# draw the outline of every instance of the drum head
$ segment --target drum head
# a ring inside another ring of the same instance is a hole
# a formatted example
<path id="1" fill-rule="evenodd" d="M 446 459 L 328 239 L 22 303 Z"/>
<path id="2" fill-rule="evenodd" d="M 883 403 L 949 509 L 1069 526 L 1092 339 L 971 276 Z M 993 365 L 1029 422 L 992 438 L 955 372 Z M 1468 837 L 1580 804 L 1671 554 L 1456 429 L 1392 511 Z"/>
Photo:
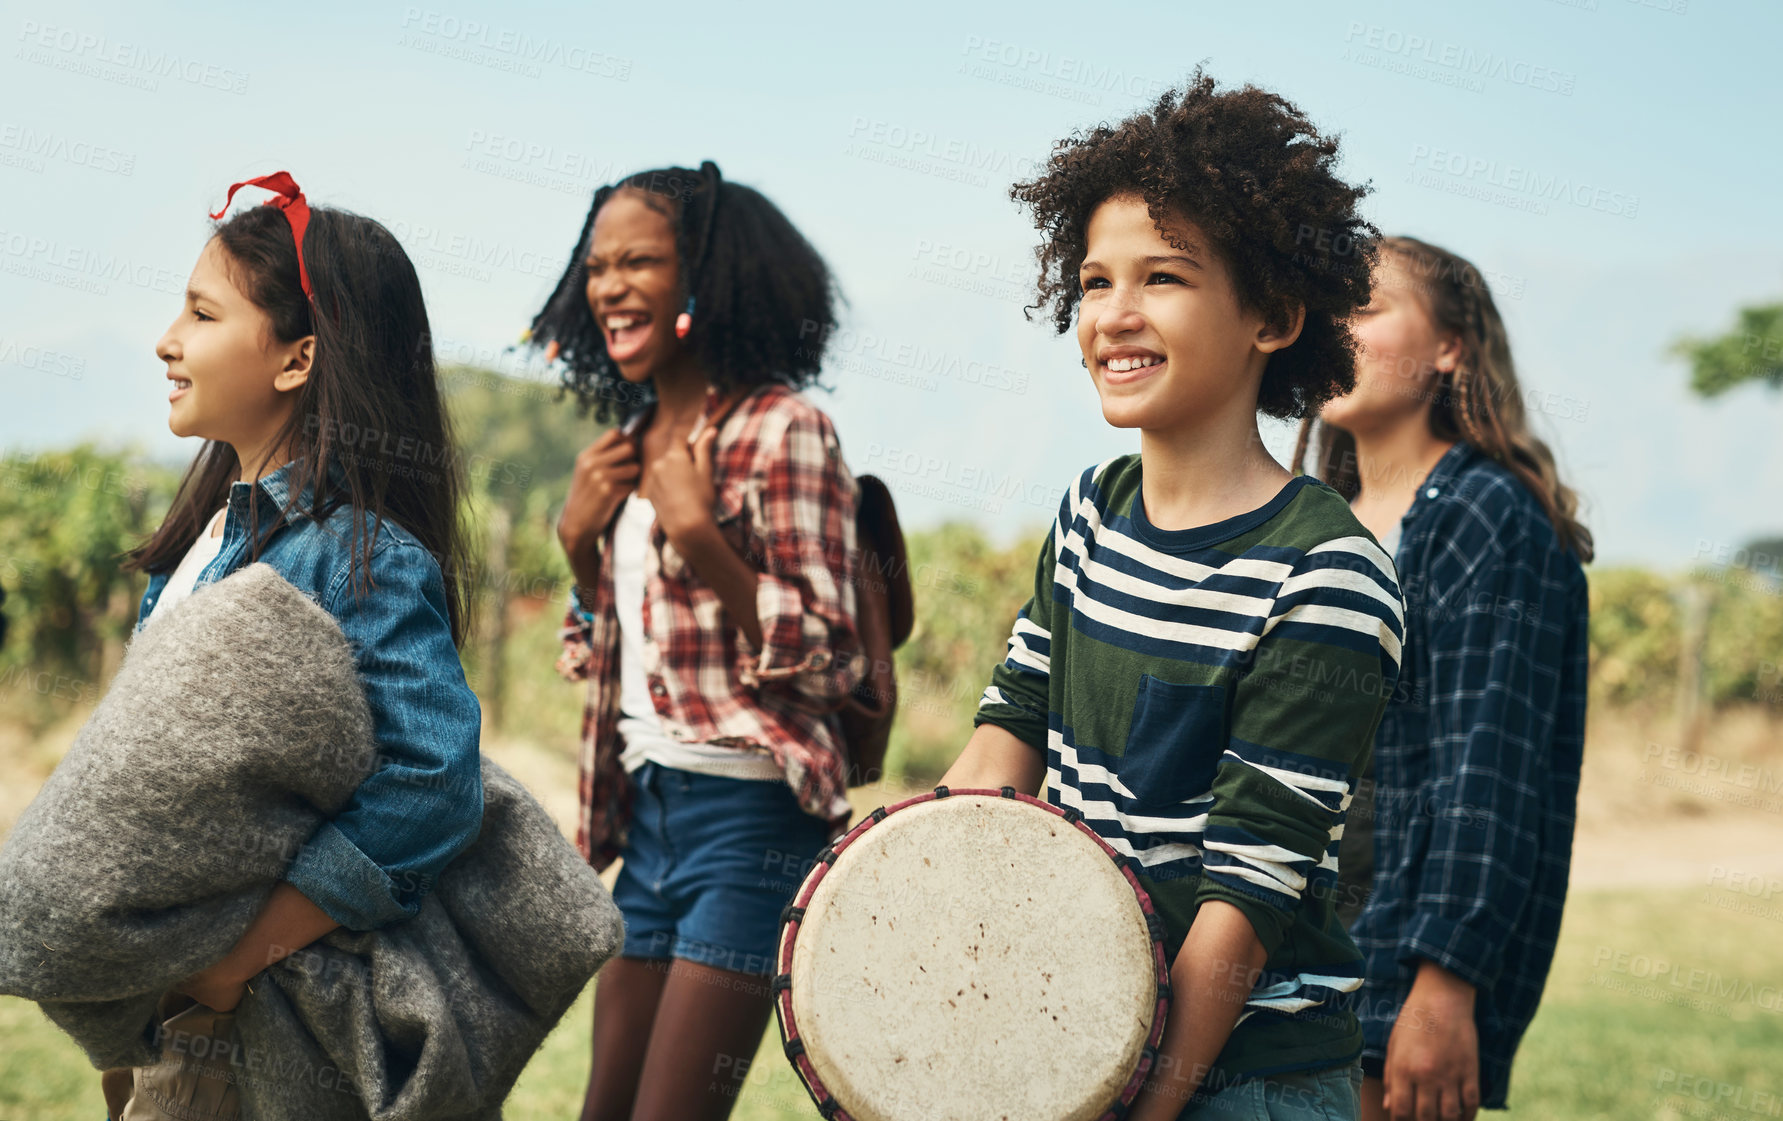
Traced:
<path id="1" fill-rule="evenodd" d="M 1115 854 L 1087 829 L 1051 806 L 1011 791 L 1006 794 L 928 794 L 876 814 L 837 843 L 832 863 L 819 863 L 805 883 L 782 933 L 778 1006 L 789 1052 L 821 1107 L 826 1098 L 860 1121 L 1073 1121 L 1098 1118 L 1136 1092 L 1161 1032 L 1168 971 L 1149 899 Z"/>

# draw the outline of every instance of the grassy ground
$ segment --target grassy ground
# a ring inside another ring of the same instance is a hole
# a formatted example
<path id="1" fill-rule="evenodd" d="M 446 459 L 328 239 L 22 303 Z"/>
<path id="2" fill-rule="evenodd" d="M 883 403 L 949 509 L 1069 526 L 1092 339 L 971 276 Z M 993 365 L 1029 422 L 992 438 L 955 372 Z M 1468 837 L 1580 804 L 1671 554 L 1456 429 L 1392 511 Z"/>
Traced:
<path id="1" fill-rule="evenodd" d="M 1578 894 L 1570 900 L 1554 967 L 1541 1009 L 1519 1053 L 1510 1096 L 1512 1107 L 1531 1116 L 1569 1121 L 1777 1116 L 1783 1109 L 1783 957 L 1778 953 L 1783 907 L 1764 915 L 1737 910 L 1749 897 L 1715 887 Z"/>
<path id="2" fill-rule="evenodd" d="M 1770 906 L 1718 888 L 1583 893 L 1572 898 L 1547 998 L 1519 1056 L 1512 1089 L 1512 1109 L 1543 1121 L 1680 1121 L 1686 1117 L 1741 1121 L 1783 1113 L 1783 975 L 1777 944 L 1783 936 L 1783 899 Z M 0 998 L 0 1121 L 93 1121 L 104 1112 L 97 1079 L 73 1046 L 27 1002 Z M 560 1121 L 577 1115 L 587 1071 L 592 986 L 531 1063 L 508 1105 L 510 1121 Z M 780 1054 L 771 1024 L 758 1058 L 744 1078 L 735 1117 L 741 1121 L 816 1117 L 805 1092 Z"/>

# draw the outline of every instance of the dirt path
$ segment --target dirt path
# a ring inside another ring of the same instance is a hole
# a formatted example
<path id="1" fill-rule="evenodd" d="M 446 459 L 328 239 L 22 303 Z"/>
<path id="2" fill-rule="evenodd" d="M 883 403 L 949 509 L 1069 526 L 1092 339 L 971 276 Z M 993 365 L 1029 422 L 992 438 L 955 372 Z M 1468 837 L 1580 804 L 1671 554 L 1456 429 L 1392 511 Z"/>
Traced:
<path id="1" fill-rule="evenodd" d="M 1570 885 L 1573 890 L 1612 890 L 1713 885 L 1737 890 L 1740 883 L 1783 885 L 1783 818 L 1744 814 L 1691 818 L 1675 817 L 1648 825 L 1597 826 L 1582 830 L 1576 835 Z M 1783 898 L 1783 886 L 1773 897 Z"/>

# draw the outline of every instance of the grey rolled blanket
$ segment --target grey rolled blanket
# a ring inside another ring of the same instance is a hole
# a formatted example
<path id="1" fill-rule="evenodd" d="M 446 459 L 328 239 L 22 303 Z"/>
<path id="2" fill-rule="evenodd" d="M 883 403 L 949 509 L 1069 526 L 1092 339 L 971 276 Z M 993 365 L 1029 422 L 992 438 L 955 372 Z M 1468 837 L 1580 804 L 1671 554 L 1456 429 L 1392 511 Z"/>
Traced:
<path id="1" fill-rule="evenodd" d="M 239 939 L 304 841 L 346 802 L 377 759 L 372 723 L 348 644 L 333 618 L 262 562 L 206 587 L 149 623 L 132 641 L 109 691 L 0 851 L 0 992 L 36 1000 L 98 1068 L 147 1065 L 158 1059 L 156 1004 L 171 986 L 223 957 Z M 479 838 L 447 867 L 415 917 L 371 932 L 336 931 L 256 976 L 237 1011 L 241 1048 L 227 1059 L 236 1074 L 246 1121 L 425 1121 L 500 1118 L 501 1103 L 539 1044 L 622 940 L 622 920 L 604 887 L 534 798 L 498 765 L 483 759 L 485 813 Z"/>

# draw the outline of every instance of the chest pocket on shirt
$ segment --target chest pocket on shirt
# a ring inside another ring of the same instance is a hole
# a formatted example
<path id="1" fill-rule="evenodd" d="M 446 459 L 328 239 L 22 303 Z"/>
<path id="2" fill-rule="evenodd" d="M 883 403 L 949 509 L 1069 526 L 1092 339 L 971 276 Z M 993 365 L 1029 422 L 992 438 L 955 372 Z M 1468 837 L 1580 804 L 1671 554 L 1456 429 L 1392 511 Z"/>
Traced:
<path id="1" fill-rule="evenodd" d="M 750 538 L 757 516 L 751 505 L 759 507 L 759 487 L 749 480 L 740 478 L 734 481 L 728 480 L 718 486 L 713 505 L 713 517 L 720 534 L 736 553 L 757 568 L 763 567 L 759 557 L 761 542 L 751 542 Z M 670 542 L 665 539 L 661 553 L 662 561 L 661 574 L 668 579 L 685 579 L 693 575 L 693 570 Z"/>
<path id="2" fill-rule="evenodd" d="M 761 496 L 759 482 L 740 476 L 725 481 L 718 487 L 714 507 L 715 522 L 722 537 L 752 568 L 764 569 L 766 562 L 763 552 L 766 543 L 755 538 L 761 518 L 760 509 Z"/>
<path id="3" fill-rule="evenodd" d="M 1211 786 L 1219 760 L 1226 747 L 1226 689 L 1222 686 L 1175 683 L 1146 674 L 1142 676 L 1117 774 L 1140 803 L 1156 806 L 1174 804 L 1207 791 Z"/>

